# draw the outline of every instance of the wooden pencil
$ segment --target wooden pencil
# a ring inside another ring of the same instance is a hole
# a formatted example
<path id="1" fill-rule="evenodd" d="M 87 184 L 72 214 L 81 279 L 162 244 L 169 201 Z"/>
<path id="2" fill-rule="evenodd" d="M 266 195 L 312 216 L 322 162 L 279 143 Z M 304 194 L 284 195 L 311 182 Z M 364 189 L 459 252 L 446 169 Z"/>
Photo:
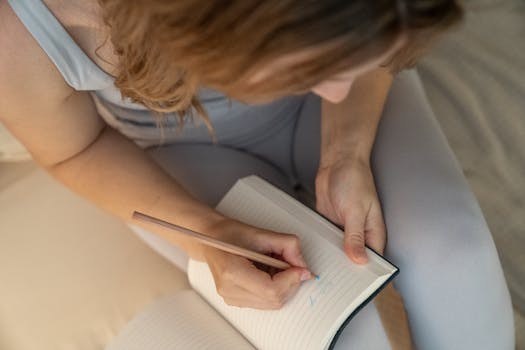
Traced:
<path id="1" fill-rule="evenodd" d="M 198 241 L 203 244 L 214 247 L 223 251 L 247 258 L 247 259 L 280 269 L 287 269 L 291 267 L 291 265 L 284 261 L 241 247 L 211 237 L 206 235 L 160 219 L 148 215 L 140 212 L 134 211 L 131 218 L 156 224 L 167 228 Z"/>

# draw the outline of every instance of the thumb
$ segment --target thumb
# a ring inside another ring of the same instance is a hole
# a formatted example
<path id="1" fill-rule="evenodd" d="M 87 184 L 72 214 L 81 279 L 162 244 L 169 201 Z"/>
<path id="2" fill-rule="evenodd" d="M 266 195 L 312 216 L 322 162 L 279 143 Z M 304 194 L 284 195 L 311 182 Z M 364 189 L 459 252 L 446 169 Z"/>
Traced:
<path id="1" fill-rule="evenodd" d="M 373 204 L 368 214 L 367 222 L 365 228 L 366 235 L 365 240 L 367 245 L 371 248 L 378 252 L 379 254 L 383 255 L 387 237 L 386 236 L 386 229 L 381 209 L 380 204 L 376 202 L 377 203 Z"/>
<path id="2" fill-rule="evenodd" d="M 359 264 L 365 264 L 368 260 L 365 249 L 365 231 L 366 211 L 357 208 L 350 211 L 349 215 L 346 216 L 344 229 L 345 233 L 344 240 L 344 248 L 345 252 L 349 257 L 350 259 Z"/>

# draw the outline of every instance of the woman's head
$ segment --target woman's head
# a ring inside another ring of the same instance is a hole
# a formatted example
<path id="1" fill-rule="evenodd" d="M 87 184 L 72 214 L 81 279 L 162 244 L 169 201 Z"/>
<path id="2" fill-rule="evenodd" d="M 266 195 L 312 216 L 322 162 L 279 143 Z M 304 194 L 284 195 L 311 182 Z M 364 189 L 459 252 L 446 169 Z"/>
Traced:
<path id="1" fill-rule="evenodd" d="M 413 65 L 430 41 L 461 18 L 462 11 L 455 0 L 199 0 L 99 0 L 110 31 L 111 40 L 119 57 L 117 85 L 125 95 L 157 111 L 177 111 L 182 115 L 193 107 L 204 114 L 195 95 L 200 86 L 214 88 L 234 98 L 249 102 L 268 101 L 285 95 L 303 93 L 313 90 L 338 100 L 356 76 L 379 65 L 385 66 L 394 72 Z"/>

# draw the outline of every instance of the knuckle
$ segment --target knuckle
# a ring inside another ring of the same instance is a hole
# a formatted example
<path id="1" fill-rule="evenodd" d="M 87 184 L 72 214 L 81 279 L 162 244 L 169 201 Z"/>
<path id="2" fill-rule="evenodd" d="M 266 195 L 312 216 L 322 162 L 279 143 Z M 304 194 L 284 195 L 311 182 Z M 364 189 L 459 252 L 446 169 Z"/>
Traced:
<path id="1" fill-rule="evenodd" d="M 348 234 L 347 235 L 347 241 L 354 243 L 360 243 L 358 244 L 364 243 L 364 234 L 361 232 L 352 232 Z"/>

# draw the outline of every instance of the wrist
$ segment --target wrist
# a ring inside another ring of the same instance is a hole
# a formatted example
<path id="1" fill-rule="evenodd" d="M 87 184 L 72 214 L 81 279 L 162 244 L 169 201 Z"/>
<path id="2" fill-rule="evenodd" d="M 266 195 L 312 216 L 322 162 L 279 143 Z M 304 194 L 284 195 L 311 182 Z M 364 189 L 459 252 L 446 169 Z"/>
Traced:
<path id="1" fill-rule="evenodd" d="M 365 143 L 357 140 L 346 140 L 346 142 L 334 143 L 322 152 L 320 159 L 320 168 L 327 167 L 343 162 L 350 162 L 369 166 L 370 164 L 371 146 L 369 146 Z"/>
<path id="2" fill-rule="evenodd" d="M 180 193 L 176 196 L 172 196 L 166 195 L 161 197 L 151 206 L 138 210 L 147 214 L 169 222 L 209 236 L 215 236 L 213 227 L 226 218 L 216 210 L 201 202 L 189 196 L 182 198 Z M 191 258 L 198 260 L 203 260 L 202 256 L 203 250 L 202 245 L 191 238 L 187 237 L 167 228 L 150 223 L 144 222 L 140 222 L 133 220 L 132 223 L 142 227 L 151 232 L 161 237 L 184 250 Z"/>

